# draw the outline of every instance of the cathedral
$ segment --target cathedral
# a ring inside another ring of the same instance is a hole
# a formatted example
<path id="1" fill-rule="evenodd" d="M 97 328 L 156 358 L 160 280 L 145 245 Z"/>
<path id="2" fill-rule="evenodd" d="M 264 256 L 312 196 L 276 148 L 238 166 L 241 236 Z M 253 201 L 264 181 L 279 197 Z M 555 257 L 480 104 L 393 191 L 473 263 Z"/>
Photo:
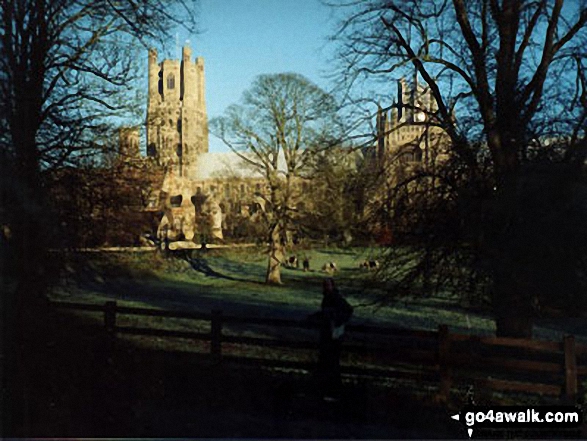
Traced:
<path id="1" fill-rule="evenodd" d="M 403 227 L 393 223 L 393 213 L 402 204 L 413 202 L 416 196 L 426 198 L 438 184 L 436 172 L 449 158 L 450 139 L 445 131 L 441 128 L 436 119 L 438 108 L 437 102 L 427 84 L 419 84 L 415 74 L 410 84 L 403 78 L 398 81 L 397 101 L 386 109 L 378 108 L 376 123 L 376 142 L 367 156 L 365 168 L 374 178 L 375 182 L 365 204 L 364 216 L 368 219 L 373 233 L 380 243 L 390 244 L 396 232 L 401 231 Z"/>
<path id="2" fill-rule="evenodd" d="M 208 152 L 208 126 L 205 96 L 205 83 L 204 62 L 202 57 L 198 57 L 194 63 L 191 59 L 191 49 L 185 46 L 182 51 L 182 60 L 164 60 L 158 64 L 157 51 L 153 49 L 149 51 L 148 68 L 148 101 L 146 127 L 147 141 L 147 155 L 155 158 L 159 164 L 167 166 L 178 177 L 193 177 L 197 170 L 198 161 Z"/>
<path id="3" fill-rule="evenodd" d="M 374 152 L 376 165 L 385 171 L 387 177 L 396 180 L 402 175 L 408 173 L 416 167 L 431 167 L 448 159 L 446 148 L 449 141 L 445 132 L 433 122 L 434 116 L 438 106 L 428 86 L 419 83 L 415 76 L 411 85 L 403 77 L 398 83 L 397 102 L 385 110 L 379 108 L 377 115 L 377 144 Z"/>
<path id="4" fill-rule="evenodd" d="M 201 56 L 192 61 L 191 48 L 183 47 L 181 60 L 164 60 L 159 63 L 157 51 L 151 48 L 148 55 L 148 98 L 146 122 L 147 158 L 166 171 L 162 188 L 154 193 L 148 205 L 147 210 L 164 212 L 158 231 L 158 237 L 173 240 L 199 240 L 197 236 L 206 226 L 208 239 L 222 239 L 227 213 L 249 216 L 252 209 L 262 201 L 257 195 L 264 190 L 264 181 L 261 175 L 243 165 L 243 161 L 234 153 L 210 153 L 208 146 L 208 121 L 205 97 L 205 80 L 204 61 Z M 120 153 L 129 157 L 138 157 L 140 130 L 124 128 L 120 132 Z"/>
<path id="5" fill-rule="evenodd" d="M 146 158 L 166 172 L 161 188 L 153 192 L 147 210 L 164 213 L 157 233 L 160 239 L 193 241 L 198 242 L 206 229 L 207 239 L 223 239 L 227 216 L 250 218 L 258 209 L 262 209 L 266 183 L 262 175 L 246 166 L 236 153 L 210 153 L 208 147 L 208 121 L 205 96 L 205 74 L 203 57 L 199 57 L 193 62 L 190 47 L 183 47 L 181 60 L 159 60 L 157 50 L 151 49 L 148 54 L 148 98 L 146 122 Z M 411 85 L 403 79 L 398 82 L 397 102 L 385 110 L 380 108 L 377 114 L 376 143 L 366 151 L 364 166 L 384 176 L 380 189 L 375 192 L 374 200 L 381 200 L 390 196 L 384 188 L 391 188 L 404 176 L 419 167 L 430 167 L 447 158 L 443 147 L 447 145 L 446 133 L 429 122 L 436 109 L 436 103 L 430 91 L 414 79 Z M 120 129 L 120 152 L 124 157 L 140 158 L 140 129 Z"/>

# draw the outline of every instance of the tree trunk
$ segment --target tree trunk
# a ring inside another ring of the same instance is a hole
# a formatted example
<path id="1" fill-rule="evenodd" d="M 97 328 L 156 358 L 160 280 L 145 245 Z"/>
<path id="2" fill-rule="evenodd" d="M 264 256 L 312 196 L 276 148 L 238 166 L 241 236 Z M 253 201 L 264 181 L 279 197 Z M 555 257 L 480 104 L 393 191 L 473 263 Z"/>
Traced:
<path id="1" fill-rule="evenodd" d="M 495 282 L 493 302 L 497 337 L 526 338 L 532 338 L 533 328 L 533 313 L 531 304 L 528 293 L 518 284 L 517 270 L 513 268 L 506 277 L 500 276 Z"/>
<path id="2" fill-rule="evenodd" d="M 13 270 L 8 276 L 12 283 L 3 294 L 3 345 L 6 352 L 4 368 L 6 374 L 3 380 L 6 393 L 2 407 L 5 434 L 15 436 L 28 436 L 31 424 L 33 409 L 35 404 L 34 383 L 38 378 L 38 371 L 47 337 L 48 315 L 45 295 L 50 276 L 49 267 L 55 265 L 48 255 L 49 220 L 46 215 L 44 190 L 41 180 L 37 146 L 33 134 L 19 133 L 14 137 L 17 154 L 16 165 L 12 171 L 15 186 L 18 196 L 11 209 L 12 214 L 11 226 L 12 236 L 10 245 L 14 261 Z"/>
<path id="3" fill-rule="evenodd" d="M 12 243 L 15 261 L 14 270 L 8 277 L 13 282 L 4 286 L 6 292 L 2 292 L 2 345 L 6 354 L 1 367 L 5 373 L 2 386 L 5 393 L 2 405 L 3 429 L 4 435 L 20 437 L 33 435 L 29 431 L 34 422 L 33 417 L 35 402 L 34 384 L 39 377 L 39 364 L 43 364 L 42 353 L 46 346 L 48 319 L 47 305 L 45 296 L 48 280 L 45 235 L 42 227 L 41 216 L 23 207 L 12 207 L 20 213 L 16 218 Z M 33 203 L 27 199 L 27 204 Z"/>
<path id="4" fill-rule="evenodd" d="M 500 161 L 495 161 L 498 165 L 496 180 L 497 184 L 496 203 L 496 209 L 493 214 L 493 223 L 490 236 L 489 246 L 493 270 L 493 294 L 492 298 L 493 308 L 496 325 L 496 335 L 500 337 L 525 338 L 532 338 L 533 316 L 531 301 L 531 294 L 525 281 L 529 274 L 528 261 L 525 257 L 526 250 L 521 248 L 520 235 L 524 235 L 524 226 L 519 219 L 519 193 L 518 189 L 519 175 L 519 169 L 515 155 L 516 149 L 511 146 L 505 146 L 505 153 L 502 149 Z"/>
<path id="5" fill-rule="evenodd" d="M 270 246 L 268 264 L 266 279 L 266 284 L 274 284 L 278 285 L 282 284 L 280 271 L 283 260 L 284 252 L 283 246 L 281 242 L 281 229 L 279 225 L 276 225 L 272 230 L 270 236 Z"/>

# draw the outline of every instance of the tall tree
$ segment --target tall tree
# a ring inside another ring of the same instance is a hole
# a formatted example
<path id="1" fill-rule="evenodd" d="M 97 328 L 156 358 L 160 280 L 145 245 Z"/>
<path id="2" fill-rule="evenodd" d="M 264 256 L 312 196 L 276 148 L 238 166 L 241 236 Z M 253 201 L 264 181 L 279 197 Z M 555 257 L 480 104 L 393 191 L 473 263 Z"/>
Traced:
<path id="1" fill-rule="evenodd" d="M 241 104 L 229 107 L 225 116 L 211 121 L 212 132 L 223 140 L 225 144 L 265 178 L 268 189 L 267 193 L 259 192 L 265 201 L 264 211 L 268 221 L 269 256 L 265 282 L 272 284 L 281 284 L 280 266 L 284 256 L 284 243 L 298 204 L 303 197 L 297 184 L 315 154 L 338 144 L 341 133 L 341 125 L 337 115 L 337 107 L 333 98 L 301 75 L 290 73 L 258 76 L 249 90 L 244 93 Z"/>
<path id="2" fill-rule="evenodd" d="M 136 47 L 155 41 L 164 42 L 178 25 L 193 31 L 195 23 L 194 2 L 186 0 L 163 2 L 156 0 L 5 0 L 0 5 L 0 146 L 4 170 L 12 179 L 3 181 L 1 209 L 3 227 L 10 230 L 9 244 L 14 261 L 11 283 L 3 286 L 2 309 L 3 340 L 11 361 L 4 376 L 9 398 L 4 400 L 3 419 L 6 428 L 26 427 L 27 407 L 31 395 L 23 392 L 32 367 L 25 364 L 25 354 L 36 334 L 31 331 L 46 321 L 40 314 L 44 304 L 43 296 L 52 261 L 47 254 L 48 221 L 44 172 L 51 167 L 95 151 L 106 134 L 108 118 L 120 110 L 120 91 L 130 83 L 135 73 Z"/>
<path id="3" fill-rule="evenodd" d="M 416 72 L 438 104 L 436 109 L 417 109 L 427 114 L 428 124 L 442 128 L 450 138 L 453 158 L 445 183 L 460 186 L 452 199 L 444 196 L 445 204 L 436 205 L 444 210 L 452 201 L 456 210 L 461 210 L 461 220 L 454 225 L 460 231 L 458 236 L 446 234 L 455 245 L 454 252 L 458 254 L 474 247 L 474 261 L 481 262 L 491 280 L 491 300 L 495 314 L 498 335 L 529 336 L 532 327 L 531 292 L 529 281 L 538 266 L 527 256 L 538 253 L 551 256 L 543 260 L 556 260 L 559 254 L 553 251 L 571 240 L 572 234 L 567 235 L 567 241 L 540 247 L 547 222 L 543 221 L 557 209 L 554 204 L 524 204 L 529 191 L 537 191 L 530 183 L 541 182 L 543 188 L 561 184 L 560 162 L 581 167 L 584 156 L 586 120 L 585 107 L 585 45 L 587 37 L 587 4 L 583 1 L 566 3 L 562 0 L 488 0 L 416 1 L 373 0 L 366 2 L 346 2 L 349 12 L 339 32 L 345 85 L 369 78 L 400 76 L 410 70 Z M 473 239 L 462 216 L 464 199 L 470 202 L 468 210 L 477 207 L 475 234 Z M 565 196 L 569 202 L 571 182 L 567 182 L 556 199 Z M 424 253 L 418 268 L 430 267 L 429 253 Z M 573 268 L 582 261 L 581 253 L 574 253 Z M 557 223 L 560 232 L 572 230 L 562 221 Z M 580 172 L 565 175 L 579 178 Z M 540 163 L 540 181 L 536 171 Z M 566 270 L 567 277 L 574 270 Z"/>
<path id="4" fill-rule="evenodd" d="M 362 234 L 358 225 L 364 186 L 364 181 L 360 168 L 364 160 L 363 156 L 359 150 L 345 147 L 336 147 L 315 156 L 311 166 L 302 185 L 305 198 L 310 203 L 298 206 L 299 212 L 299 222 L 304 236 L 323 239 L 327 242 L 331 239 L 340 243 L 349 244 L 355 236 Z M 310 208 L 305 210 L 306 205 Z"/>

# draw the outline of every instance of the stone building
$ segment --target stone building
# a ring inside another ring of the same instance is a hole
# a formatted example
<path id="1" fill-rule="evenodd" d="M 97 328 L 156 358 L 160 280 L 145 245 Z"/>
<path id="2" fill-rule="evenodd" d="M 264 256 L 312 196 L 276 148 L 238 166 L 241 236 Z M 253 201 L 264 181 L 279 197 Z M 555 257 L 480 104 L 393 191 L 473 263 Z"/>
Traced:
<path id="1" fill-rule="evenodd" d="M 191 59 L 191 49 L 185 46 L 182 51 L 182 60 L 164 60 L 158 64 L 157 51 L 153 49 L 149 50 L 148 69 L 148 101 L 146 126 L 147 142 L 147 155 L 156 158 L 159 164 L 167 167 L 180 177 L 194 177 L 198 160 L 202 154 L 208 153 L 208 126 L 205 96 L 205 84 L 204 61 L 202 57 L 198 57 L 194 63 Z"/>
<path id="2" fill-rule="evenodd" d="M 129 159 L 135 159 L 140 158 L 140 132 L 138 128 L 123 127 L 119 129 L 119 156 L 122 160 Z"/>
<path id="3" fill-rule="evenodd" d="M 146 158 L 141 158 L 139 151 L 140 130 L 136 128 L 122 128 L 119 134 L 120 155 L 125 158 L 150 162 L 166 171 L 163 183 L 148 202 L 146 209 L 150 211 L 160 211 L 164 212 L 157 235 L 174 240 L 200 240 L 197 236 L 206 228 L 208 238 L 222 239 L 228 214 L 249 216 L 262 201 L 257 195 L 265 190 L 263 177 L 244 165 L 244 161 L 233 153 L 210 153 L 208 143 L 208 121 L 205 96 L 205 74 L 203 57 L 199 57 L 192 61 L 191 49 L 187 46 L 182 49 L 182 60 L 158 60 L 157 50 L 151 49 L 148 54 L 148 97 L 146 123 Z"/>
<path id="4" fill-rule="evenodd" d="M 364 212 L 364 218 L 369 220 L 372 231 L 381 243 L 391 243 L 392 238 L 401 226 L 392 224 L 393 214 L 399 203 L 403 204 L 425 195 L 438 184 L 434 171 L 449 158 L 450 139 L 444 130 L 435 123 L 435 117 L 438 107 L 432 93 L 426 84 L 419 84 L 415 75 L 411 83 L 402 78 L 398 83 L 397 102 L 385 109 L 379 108 L 376 119 L 376 143 L 366 155 L 365 169 L 373 178 L 371 185 L 372 190 L 367 197 Z"/>
<path id="5" fill-rule="evenodd" d="M 428 87 L 420 84 L 415 77 L 411 85 L 403 78 L 398 83 L 398 94 L 397 101 L 389 110 L 378 109 L 377 118 L 377 144 L 374 152 L 373 159 L 377 167 L 384 170 L 388 179 L 397 180 L 398 176 L 408 173 L 415 168 L 432 167 L 448 158 L 447 149 L 449 140 L 447 134 L 433 122 L 434 115 L 438 108 L 437 103 Z"/>
<path id="6" fill-rule="evenodd" d="M 146 210 L 164 212 L 158 231 L 159 237 L 179 240 L 198 241 L 205 230 L 207 238 L 222 239 L 225 231 L 231 231 L 230 219 L 254 218 L 255 213 L 265 208 L 262 195 L 266 193 L 266 181 L 259 171 L 247 166 L 245 161 L 235 153 L 210 153 L 208 147 L 208 122 L 206 106 L 204 60 L 200 57 L 192 61 L 190 47 L 183 47 L 181 60 L 158 60 L 157 51 L 152 48 L 148 54 L 148 98 L 146 124 L 146 158 L 139 155 L 139 129 L 124 129 L 120 130 L 120 152 L 122 156 L 153 164 L 166 172 L 160 189 L 152 193 Z M 401 79 L 397 103 L 389 110 L 379 110 L 377 118 L 378 142 L 367 155 L 364 172 L 383 176 L 383 186 L 387 191 L 378 190 L 372 200 L 379 201 L 388 197 L 388 191 L 404 175 L 419 167 L 430 167 L 447 157 L 441 145 L 446 145 L 446 136 L 441 129 L 430 124 L 430 116 L 436 109 L 436 104 L 429 91 L 417 83 L 410 85 Z"/>

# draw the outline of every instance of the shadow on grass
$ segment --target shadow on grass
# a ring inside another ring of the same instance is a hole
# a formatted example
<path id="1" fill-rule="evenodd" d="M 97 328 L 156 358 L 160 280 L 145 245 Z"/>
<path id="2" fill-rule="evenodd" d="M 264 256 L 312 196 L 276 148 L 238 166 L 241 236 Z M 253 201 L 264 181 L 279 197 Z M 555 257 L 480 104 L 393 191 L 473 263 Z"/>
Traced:
<path id="1" fill-rule="evenodd" d="M 252 274 L 256 276 L 254 269 L 254 265 L 238 263 L 234 262 L 222 257 L 213 256 L 208 256 L 209 251 L 202 251 L 180 250 L 168 255 L 167 259 L 174 259 L 187 262 L 192 270 L 206 277 L 234 281 L 256 283 L 260 283 L 256 280 L 252 280 L 244 277 L 236 277 L 232 274 Z M 217 270 L 212 267 L 211 263 L 216 267 L 220 268 L 222 272 Z"/>
<path id="2" fill-rule="evenodd" d="M 212 277 L 225 279 L 230 280 L 240 280 L 229 276 L 228 276 L 216 271 L 210 266 L 205 258 L 199 257 L 191 258 L 186 258 L 186 260 L 191 266 L 194 270 L 208 277 Z"/>
<path id="3" fill-rule="evenodd" d="M 233 274 L 233 276 L 227 276 L 234 280 L 252 283 L 263 283 L 264 277 L 265 275 L 263 270 L 257 265 L 250 263 L 232 261 L 224 258 L 215 258 L 212 263 L 214 265 L 220 268 L 225 272 L 229 274 Z M 234 273 L 239 276 L 235 278 Z"/>

